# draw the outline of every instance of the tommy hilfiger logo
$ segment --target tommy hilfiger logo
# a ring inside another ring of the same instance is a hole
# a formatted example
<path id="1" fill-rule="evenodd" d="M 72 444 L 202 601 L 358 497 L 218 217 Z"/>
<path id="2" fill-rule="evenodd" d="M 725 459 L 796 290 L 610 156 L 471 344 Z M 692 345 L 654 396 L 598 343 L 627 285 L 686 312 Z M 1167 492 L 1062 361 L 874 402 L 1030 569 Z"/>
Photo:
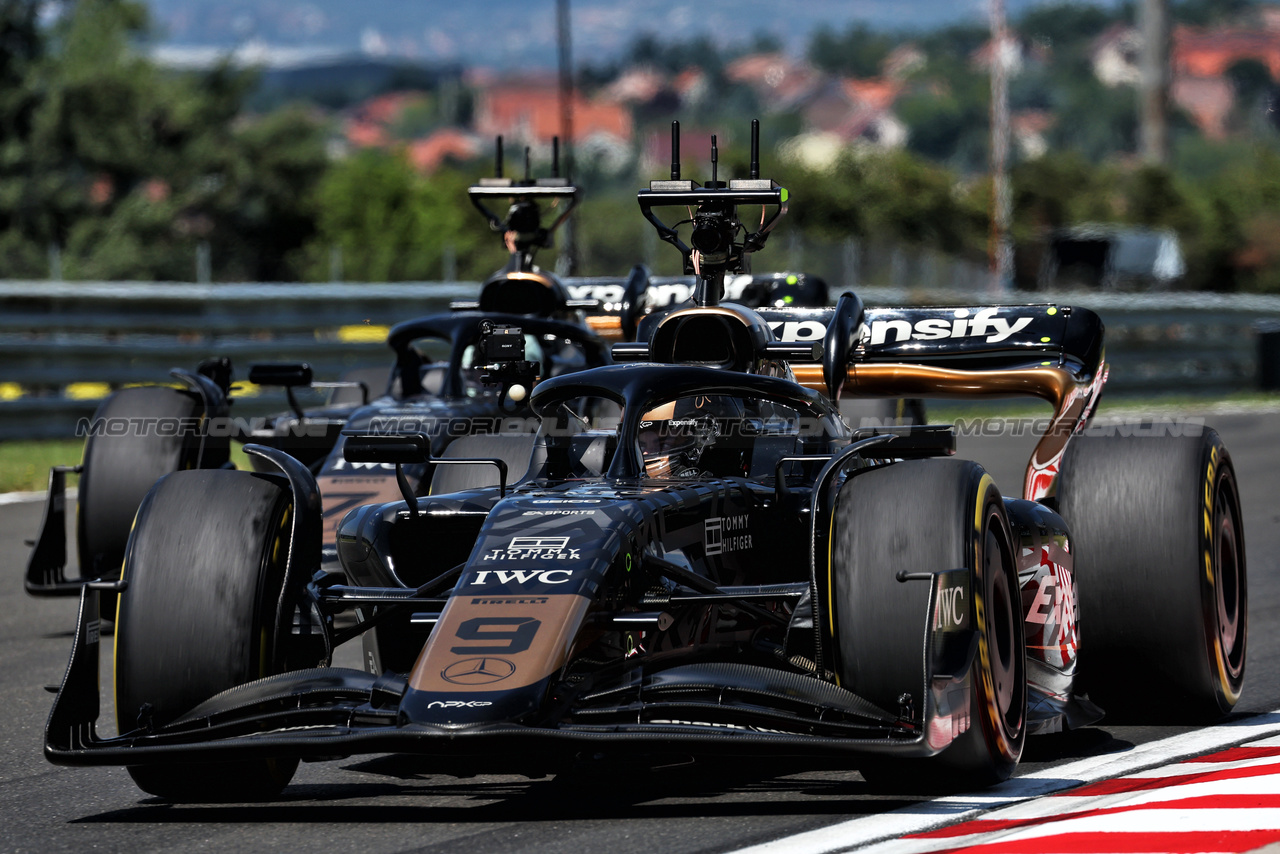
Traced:
<path id="1" fill-rule="evenodd" d="M 482 558 L 486 561 L 497 560 L 576 560 L 580 558 L 579 549 L 568 547 L 569 537 L 524 536 L 512 538 L 505 549 L 493 549 Z"/>

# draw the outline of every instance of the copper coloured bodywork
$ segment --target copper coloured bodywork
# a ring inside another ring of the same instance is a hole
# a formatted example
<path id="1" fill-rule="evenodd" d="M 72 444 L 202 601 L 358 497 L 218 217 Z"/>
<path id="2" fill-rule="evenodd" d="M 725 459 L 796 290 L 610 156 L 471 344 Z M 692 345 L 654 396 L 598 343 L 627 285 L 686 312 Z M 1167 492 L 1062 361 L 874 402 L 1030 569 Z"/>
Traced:
<path id="1" fill-rule="evenodd" d="M 1106 376 L 1105 363 L 1100 364 L 1091 376 L 1079 380 L 1065 368 L 1047 366 L 986 370 L 962 370 L 901 363 L 884 364 L 853 364 L 848 367 L 842 392 L 851 396 L 913 396 L 954 398 L 1031 396 L 1045 400 L 1054 407 L 1054 414 L 1028 462 L 1024 479 L 1023 498 L 1038 500 L 1054 495 L 1059 462 L 1071 435 L 1084 424 L 1091 412 Z M 820 391 L 825 389 L 822 367 L 818 365 L 792 365 L 793 374 L 802 385 Z"/>
<path id="2" fill-rule="evenodd" d="M 585 319 L 588 328 L 603 340 L 612 342 L 625 340 L 621 318 L 614 315 L 588 315 Z"/>
<path id="3" fill-rule="evenodd" d="M 592 603 L 586 596 L 571 594 L 523 595 L 463 594 L 452 597 L 432 634 L 433 642 L 427 644 L 409 676 L 409 688 L 438 694 L 504 692 L 528 686 L 554 675 L 567 662 L 584 616 Z M 527 644 L 518 641 L 521 625 L 546 629 L 529 632 Z M 468 623 L 477 628 L 468 633 Z"/>
<path id="4" fill-rule="evenodd" d="M 393 472 L 362 472 L 357 474 L 329 474 L 318 477 L 317 482 L 321 492 L 323 507 L 323 525 L 322 530 L 323 542 L 330 544 L 336 541 L 337 528 L 346 512 L 357 506 L 397 501 L 402 497 Z"/>

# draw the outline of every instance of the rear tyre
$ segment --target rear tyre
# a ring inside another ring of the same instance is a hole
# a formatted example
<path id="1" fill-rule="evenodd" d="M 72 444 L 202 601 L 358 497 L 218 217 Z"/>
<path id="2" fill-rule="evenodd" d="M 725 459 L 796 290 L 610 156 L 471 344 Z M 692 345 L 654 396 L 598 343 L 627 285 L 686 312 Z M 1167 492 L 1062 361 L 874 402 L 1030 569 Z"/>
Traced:
<path id="1" fill-rule="evenodd" d="M 1069 444 L 1061 466 L 1058 485 L 1058 510 L 1068 525 L 1075 562 L 1082 633 L 1079 670 L 1083 690 L 1115 720 L 1203 723 L 1219 718 L 1233 709 L 1243 688 L 1247 638 L 1247 586 L 1244 537 L 1236 479 L 1230 457 L 1218 435 L 1210 429 L 1199 436 L 1078 436 Z"/>
<path id="2" fill-rule="evenodd" d="M 127 540 L 140 502 L 155 482 L 166 474 L 199 465 L 200 439 L 198 424 L 204 408 L 197 394 L 172 388 L 157 386 L 125 389 L 113 393 L 99 408 L 93 418 L 94 427 L 85 443 L 78 492 L 77 531 L 78 552 L 81 576 L 118 578 Z M 229 457 L 229 438 L 207 437 L 203 464 L 207 467 L 221 466 Z M 100 608 L 105 617 L 115 618 L 115 596 L 103 593 Z"/>
<path id="3" fill-rule="evenodd" d="M 971 670 L 967 729 L 935 758 L 922 762 L 891 759 L 867 763 L 862 773 L 875 784 L 902 784 L 913 789 L 961 789 L 991 785 L 1009 777 L 1020 758 L 1025 740 L 1026 702 L 1025 650 L 1012 541 L 1002 499 L 990 478 L 977 463 L 959 460 L 914 460 L 859 473 L 842 487 L 834 512 L 828 603 L 836 663 L 843 685 L 889 712 L 897 712 L 901 695 L 910 694 L 918 714 L 925 708 L 925 639 L 930 629 L 930 581 L 897 581 L 898 570 L 921 572 L 958 568 L 968 569 L 967 621 L 978 636 L 978 652 Z"/>
<path id="4" fill-rule="evenodd" d="M 128 586 L 120 596 L 116 634 L 115 683 L 118 728 L 122 734 L 140 727 L 163 727 L 210 696 L 272 673 L 268 644 L 275 633 L 276 609 L 284 573 L 291 502 L 286 484 L 279 477 L 227 470 L 178 472 L 161 480 L 142 502 L 123 566 Z M 231 763 L 131 766 L 128 770 L 137 785 L 150 794 L 176 801 L 251 801 L 273 798 L 291 779 L 298 761 L 265 758 Z"/>

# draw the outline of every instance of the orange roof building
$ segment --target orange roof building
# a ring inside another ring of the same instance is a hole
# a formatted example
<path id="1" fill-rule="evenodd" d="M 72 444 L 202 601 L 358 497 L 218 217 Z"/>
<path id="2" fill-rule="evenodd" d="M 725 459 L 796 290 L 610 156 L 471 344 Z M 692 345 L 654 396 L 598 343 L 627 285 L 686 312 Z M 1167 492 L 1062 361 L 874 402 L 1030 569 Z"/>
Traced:
<path id="1" fill-rule="evenodd" d="M 475 158 L 483 153 L 483 146 L 475 135 L 456 128 L 444 128 L 424 138 L 414 141 L 408 146 L 407 153 L 410 162 L 417 171 L 427 174 L 434 173 L 448 158 L 463 161 Z"/>
<path id="2" fill-rule="evenodd" d="M 479 96 L 475 117 L 476 131 L 483 136 L 503 135 L 520 139 L 531 145 L 549 145 L 553 137 L 560 135 L 560 107 L 558 90 L 553 87 L 519 85 L 493 86 Z M 629 142 L 633 135 L 632 116 L 624 106 L 600 101 L 589 101 L 576 94 L 573 100 L 573 134 L 575 144 L 602 135 Z"/>
<path id="3" fill-rule="evenodd" d="M 1173 33 L 1172 59 L 1176 71 L 1195 77 L 1219 77 L 1234 63 L 1246 59 L 1254 59 L 1266 65 L 1274 79 L 1280 80 L 1280 31 L 1267 29 L 1251 30 L 1226 29 L 1207 31 L 1179 25 Z"/>

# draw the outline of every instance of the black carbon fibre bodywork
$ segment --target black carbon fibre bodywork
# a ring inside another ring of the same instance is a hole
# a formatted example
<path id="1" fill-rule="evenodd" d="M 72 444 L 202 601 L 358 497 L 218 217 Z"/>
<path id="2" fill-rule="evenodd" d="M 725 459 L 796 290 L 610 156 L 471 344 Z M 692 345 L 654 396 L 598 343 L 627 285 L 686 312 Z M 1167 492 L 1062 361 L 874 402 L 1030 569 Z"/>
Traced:
<path id="1" fill-rule="evenodd" d="M 449 340 L 451 349 L 440 399 L 389 400 L 355 411 L 346 437 L 317 479 L 278 449 L 255 449 L 258 460 L 287 474 L 294 512 L 281 606 L 267 616 L 249 615 L 234 629 L 272 634 L 277 646 L 334 647 L 363 634 L 365 671 L 320 666 L 244 681 L 158 723 L 145 696 L 117 716 L 140 725 L 111 739 L 97 735 L 98 588 L 129 594 L 127 583 L 85 586 L 72 656 L 46 728 L 45 755 L 56 764 L 158 765 L 271 757 L 322 759 L 361 753 L 404 752 L 433 756 L 436 769 L 550 771 L 579 753 L 788 755 L 873 768 L 890 757 L 953 763 L 963 781 L 988 784 L 1013 772 L 1027 731 L 1047 732 L 1091 723 L 1098 712 L 1075 692 L 1076 600 L 1070 542 L 1052 501 L 1066 441 L 1088 420 L 1106 377 L 1100 320 L 1087 310 L 1055 305 L 869 309 L 853 293 L 824 308 L 772 306 L 719 303 L 731 273 L 741 273 L 788 205 L 788 193 L 753 170 L 749 179 L 699 186 L 674 174 L 639 194 L 640 209 L 695 275 L 689 305 L 654 313 L 639 324 L 640 340 L 615 346 L 612 363 L 543 371 L 535 387 L 504 383 L 498 396 L 462 387 L 468 335 L 495 316 L 468 313 L 401 324 L 390 335 L 402 393 L 424 391 L 424 361 L 410 343 L 424 336 Z M 1035 449 L 1020 496 L 1003 498 L 976 463 L 922 459 L 955 453 L 954 431 L 944 426 L 849 430 L 837 405 L 843 396 L 1039 396 L 1054 404 L 1053 428 Z M 524 474 L 421 494 L 443 452 L 452 471 L 468 464 Z M 539 272 L 521 268 L 490 280 L 539 305 L 558 290 Z M 545 342 L 593 343 L 554 319 L 500 319 Z M 913 523 L 900 525 L 922 485 L 947 485 Z M 694 209 L 689 244 L 654 209 Z M 376 473 L 381 491 L 336 495 L 360 471 Z M 620 315 L 637 320 L 636 276 L 623 285 Z M 772 206 L 752 232 L 737 216 L 737 205 Z M 266 577 L 260 561 L 232 575 L 237 584 Z M 496 405 L 518 387 L 517 401 L 536 419 Z M 513 191 L 507 180 L 472 196 L 490 199 Z M 913 551 L 908 540 L 923 536 L 945 547 Z M 859 543 L 881 534 L 884 542 L 851 558 Z M 202 525 L 195 512 L 166 522 Z M 214 560 L 210 575 L 234 570 Z M 481 451 L 452 456 L 464 443 Z"/>
<path id="2" fill-rule="evenodd" d="M 896 435 L 850 436 L 828 399 L 787 379 L 688 366 L 620 365 L 560 377 L 539 385 L 532 406 L 544 417 L 527 478 L 503 498 L 495 488 L 425 497 L 414 512 L 402 501 L 364 506 L 349 513 L 337 531 L 338 555 L 350 587 L 310 586 L 306 611 L 329 615 L 360 601 L 412 613 L 422 651 L 409 673 L 321 670 L 282 674 L 227 691 L 163 726 L 106 740 L 96 736 L 97 590 L 86 588 L 73 657 L 49 721 L 45 754 L 59 764 L 211 761 L 261 753 L 310 758 L 394 750 L 456 759 L 482 757 L 493 768 L 505 757 L 521 769 L 553 760 L 557 751 L 593 749 L 645 752 L 660 747 L 693 753 L 928 757 L 940 752 L 966 727 L 977 636 L 971 621 L 938 619 L 939 602 L 968 601 L 968 573 L 948 567 L 911 567 L 930 588 L 919 629 L 929 674 L 911 705 L 882 709 L 834 683 L 824 670 L 823 639 L 808 611 L 834 492 L 840 483 L 884 462 Z M 818 469 L 796 462 L 797 476 L 709 476 L 683 481 L 653 481 L 630 443 L 645 409 L 667 396 L 729 394 L 788 407 L 809 419 L 811 434 L 773 451 L 764 468 L 779 472 L 797 451 L 817 452 Z M 545 477 L 561 403 L 582 396 L 614 399 L 622 404 L 621 438 L 603 475 L 567 480 Z M 470 548 L 453 574 L 438 585 L 431 577 L 453 559 L 414 560 L 443 525 L 470 529 Z M 290 473 L 294 493 L 309 494 L 308 472 L 276 451 L 262 448 L 256 455 Z M 1048 715 L 1064 721 L 1071 693 L 1052 683 L 1043 691 Z M 295 500 L 301 527 L 315 531 L 319 513 L 314 501 Z M 1057 519 L 1038 506 L 1016 509 L 1013 517 L 1042 526 Z M 331 621 L 320 627 L 332 643 L 336 631 Z"/>

